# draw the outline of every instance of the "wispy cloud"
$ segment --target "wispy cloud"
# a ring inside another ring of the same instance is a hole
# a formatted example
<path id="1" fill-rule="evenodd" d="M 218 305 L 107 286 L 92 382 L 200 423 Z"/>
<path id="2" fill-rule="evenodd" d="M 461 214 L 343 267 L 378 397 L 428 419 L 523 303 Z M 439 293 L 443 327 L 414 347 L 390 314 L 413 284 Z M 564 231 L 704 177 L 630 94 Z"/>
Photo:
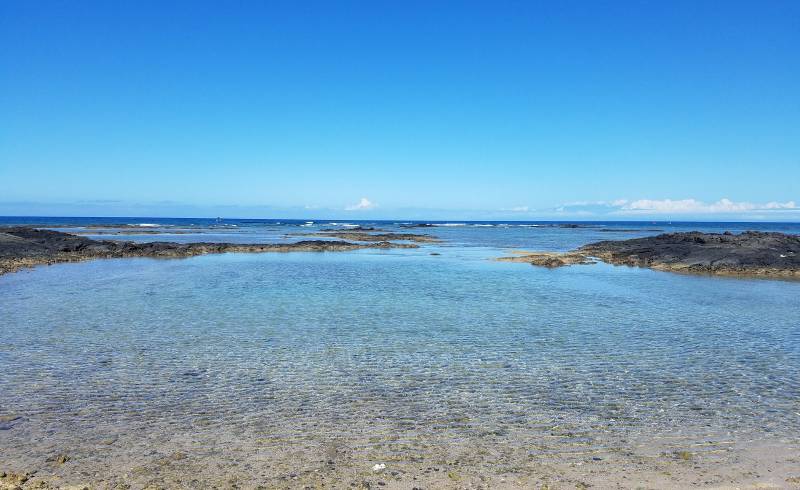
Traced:
<path id="1" fill-rule="evenodd" d="M 56 201 L 50 202 L 0 201 L 0 216 L 84 216 L 203 217 L 312 219 L 317 218 L 353 218 L 355 212 L 364 217 L 373 217 L 385 219 L 456 220 L 667 220 L 782 221 L 800 222 L 800 199 L 795 200 L 759 202 L 737 201 L 726 198 L 708 202 L 693 198 L 665 199 L 620 199 L 575 201 L 552 207 L 514 206 L 489 210 L 476 208 L 380 207 L 368 198 L 364 197 L 347 207 L 312 204 L 305 205 L 273 205 L 265 204 L 243 205 L 217 204 L 197 204 L 168 201 L 150 202 L 98 201 Z"/>
<path id="2" fill-rule="evenodd" d="M 609 201 L 576 201 L 563 204 L 548 211 L 553 211 L 557 213 L 574 214 L 579 214 L 583 215 L 596 213 L 603 214 L 614 211 L 627 203 L 629 201 L 622 199 Z"/>
<path id="3" fill-rule="evenodd" d="M 629 213 L 633 214 L 640 213 L 674 214 L 711 214 L 742 213 L 768 211 L 795 210 L 800 209 L 794 201 L 781 202 L 755 203 L 743 201 L 737 202 L 724 198 L 712 203 L 708 203 L 695 199 L 682 199 L 678 200 L 666 199 L 661 200 L 643 199 L 621 203 L 617 212 L 620 214 Z"/>
<path id="4" fill-rule="evenodd" d="M 599 218 L 608 217 L 619 218 L 669 217 L 673 216 L 677 219 L 691 217 L 723 218 L 782 219 L 800 217 L 800 206 L 794 201 L 757 203 L 745 201 L 736 201 L 726 198 L 713 202 L 707 202 L 692 198 L 683 199 L 639 199 L 635 200 L 621 199 L 602 201 L 577 201 L 563 204 L 557 207 L 548 209 L 532 210 L 530 213 L 562 217 Z"/>
<path id="5" fill-rule="evenodd" d="M 367 197 L 362 197 L 358 203 L 345 207 L 345 211 L 360 211 L 374 209 L 378 204 L 371 202 Z"/>

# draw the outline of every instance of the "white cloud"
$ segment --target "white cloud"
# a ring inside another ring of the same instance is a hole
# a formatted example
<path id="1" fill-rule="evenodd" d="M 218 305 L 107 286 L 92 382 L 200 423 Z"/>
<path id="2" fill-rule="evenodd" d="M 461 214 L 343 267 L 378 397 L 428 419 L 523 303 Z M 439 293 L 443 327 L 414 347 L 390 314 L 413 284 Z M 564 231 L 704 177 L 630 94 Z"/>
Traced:
<path id="1" fill-rule="evenodd" d="M 794 210 L 799 209 L 795 202 L 796 201 L 788 201 L 784 203 L 776 202 L 770 202 L 765 205 L 764 209 L 774 210 L 775 209 Z"/>
<path id="2" fill-rule="evenodd" d="M 676 200 L 668 199 L 660 200 L 642 199 L 630 202 L 625 202 L 619 206 L 617 213 L 622 214 L 638 214 L 643 213 L 666 214 L 689 214 L 744 213 L 771 210 L 795 210 L 799 209 L 794 201 L 789 201 L 784 203 L 772 202 L 762 204 L 747 202 L 736 202 L 724 198 L 712 203 L 708 203 L 694 199 L 686 199 Z"/>
<path id="3" fill-rule="evenodd" d="M 355 211 L 368 210 L 377 207 L 377 204 L 373 203 L 367 197 L 362 197 L 358 203 L 345 207 L 345 210 L 350 211 Z"/>

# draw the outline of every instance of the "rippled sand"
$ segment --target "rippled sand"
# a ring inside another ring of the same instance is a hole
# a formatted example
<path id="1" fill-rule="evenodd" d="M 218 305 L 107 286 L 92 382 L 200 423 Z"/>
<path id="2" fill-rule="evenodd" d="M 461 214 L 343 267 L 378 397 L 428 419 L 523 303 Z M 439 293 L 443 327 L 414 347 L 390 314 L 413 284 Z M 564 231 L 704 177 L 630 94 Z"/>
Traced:
<path id="1" fill-rule="evenodd" d="M 224 424 L 199 418 L 194 425 L 183 427 L 168 423 L 136 428 L 117 425 L 73 432 L 71 436 L 17 432 L 21 437 L 4 437 L 3 466 L 8 473 L 32 473 L 24 488 L 82 486 L 93 488 L 381 488 L 690 488 L 795 488 L 800 482 L 800 455 L 797 444 L 774 438 L 729 437 L 669 434 L 623 439 L 611 436 L 601 427 L 588 428 L 567 424 L 511 431 L 475 429 L 459 421 L 442 421 L 440 428 L 409 429 L 380 420 L 348 425 L 332 425 L 304 416 L 293 427 L 266 427 L 262 424 Z M 14 474 L 0 480 L 0 488 L 13 488 Z M 63 434 L 63 421 L 55 431 Z"/>

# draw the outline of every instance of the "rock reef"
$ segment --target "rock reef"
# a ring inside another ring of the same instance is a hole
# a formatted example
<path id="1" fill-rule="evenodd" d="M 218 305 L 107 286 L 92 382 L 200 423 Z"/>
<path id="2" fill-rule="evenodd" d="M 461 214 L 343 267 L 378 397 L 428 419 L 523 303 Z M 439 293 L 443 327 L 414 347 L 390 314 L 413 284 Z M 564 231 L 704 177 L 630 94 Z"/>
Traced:
<path id="1" fill-rule="evenodd" d="M 343 232 L 341 231 L 350 232 L 360 231 L 369 232 L 381 232 L 386 231 L 380 228 L 372 227 L 364 227 L 360 225 L 356 225 L 348 228 L 326 228 L 319 230 L 322 232 Z"/>
<path id="2" fill-rule="evenodd" d="M 305 236 L 316 237 L 337 238 L 362 242 L 373 242 L 394 241 L 398 240 L 403 241 L 410 241 L 420 243 L 436 243 L 441 241 L 437 238 L 429 235 L 408 233 L 394 233 L 390 232 L 380 233 L 367 233 L 363 231 L 355 230 L 323 230 L 318 232 L 301 234 L 291 234 L 291 236 Z"/>
<path id="3" fill-rule="evenodd" d="M 116 230 L 94 229 L 95 230 L 90 232 L 82 231 L 72 233 L 75 235 L 83 236 L 102 235 L 125 235 L 129 236 L 134 235 L 151 235 L 168 234 L 172 235 L 181 234 L 187 234 L 196 233 L 196 231 L 183 229 L 181 230 L 154 230 L 130 228 L 126 228 L 123 230 Z"/>
<path id="4" fill-rule="evenodd" d="M 651 268 L 664 271 L 735 276 L 757 276 L 787 278 L 800 278 L 800 236 L 771 232 L 746 231 L 740 234 L 725 233 L 721 234 L 696 232 L 672 233 L 636 239 L 603 241 L 589 244 L 567 253 L 534 253 L 498 259 L 507 261 L 524 262 L 547 267 L 557 267 L 590 261 L 593 257 L 609 264 Z"/>
<path id="5" fill-rule="evenodd" d="M 435 227 L 436 225 L 428 223 L 417 223 L 413 224 L 401 224 L 400 227 L 403 228 L 428 228 Z"/>
<path id="6" fill-rule="evenodd" d="M 155 242 L 138 243 L 126 241 L 95 240 L 80 236 L 49 230 L 24 227 L 0 228 L 0 274 L 38 265 L 80 261 L 101 258 L 147 257 L 154 258 L 176 258 L 232 252 L 248 253 L 283 252 L 315 252 L 348 251 L 372 248 L 386 249 L 395 248 L 417 248 L 419 245 L 392 243 L 386 240 L 378 240 L 367 243 L 352 243 L 344 241 L 320 240 L 305 240 L 293 243 L 279 244 L 246 244 L 197 242 L 193 243 Z"/>
<path id="7" fill-rule="evenodd" d="M 542 252 L 538 253 L 518 252 L 517 256 L 503 257 L 497 259 L 498 261 L 517 262 L 527 263 L 538 266 L 550 268 L 562 267 L 567 265 L 594 264 L 593 260 L 583 254 L 571 252 L 564 253 L 554 252 Z"/>

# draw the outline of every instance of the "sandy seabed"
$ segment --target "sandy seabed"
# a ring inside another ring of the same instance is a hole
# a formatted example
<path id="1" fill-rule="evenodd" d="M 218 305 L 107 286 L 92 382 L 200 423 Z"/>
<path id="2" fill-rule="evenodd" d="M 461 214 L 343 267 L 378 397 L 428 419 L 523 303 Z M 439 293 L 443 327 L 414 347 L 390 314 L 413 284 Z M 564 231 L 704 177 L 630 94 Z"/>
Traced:
<path id="1" fill-rule="evenodd" d="M 7 423 L 0 436 L 0 489 L 33 488 L 150 488 L 322 488 L 451 489 L 528 488 L 536 489 L 603 488 L 657 489 L 668 488 L 800 488 L 800 445 L 797 438 L 751 435 L 724 435 L 696 432 L 656 434 L 617 434 L 599 429 L 590 433 L 568 424 L 538 427 L 525 432 L 491 431 L 446 424 L 435 430 L 392 430 L 390 426 L 365 423 L 333 436 L 328 427 L 298 426 L 282 430 L 232 429 L 201 418 L 192 431 L 166 425 L 124 429 L 103 425 L 103 430 L 80 433 L 24 430 L 25 417 Z"/>

